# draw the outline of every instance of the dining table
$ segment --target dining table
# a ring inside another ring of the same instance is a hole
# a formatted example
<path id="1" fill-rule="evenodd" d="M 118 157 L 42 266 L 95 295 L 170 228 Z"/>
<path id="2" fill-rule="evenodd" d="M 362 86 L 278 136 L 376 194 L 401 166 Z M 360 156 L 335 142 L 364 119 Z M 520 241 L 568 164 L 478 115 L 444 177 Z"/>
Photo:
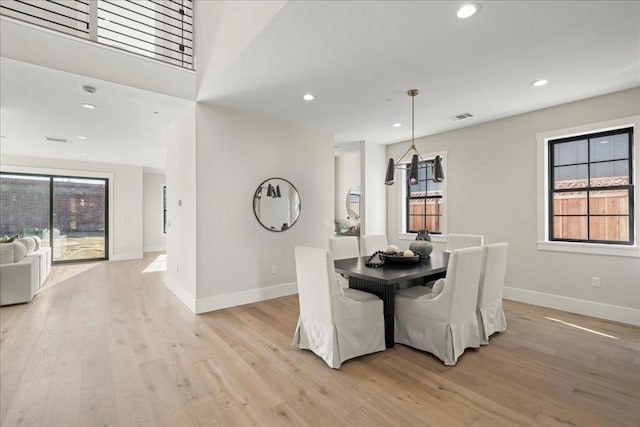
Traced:
<path id="1" fill-rule="evenodd" d="M 370 267 L 366 265 L 371 256 L 348 258 L 334 261 L 335 271 L 348 278 L 350 288 L 372 293 L 379 297 L 383 302 L 386 347 L 391 349 L 394 345 L 394 312 L 395 292 L 401 283 L 412 282 L 419 282 L 423 285 L 426 281 L 438 279 L 445 276 L 449 257 L 449 252 L 439 252 L 434 251 L 426 258 L 414 263 L 391 262 L 388 258 L 381 267 Z"/>

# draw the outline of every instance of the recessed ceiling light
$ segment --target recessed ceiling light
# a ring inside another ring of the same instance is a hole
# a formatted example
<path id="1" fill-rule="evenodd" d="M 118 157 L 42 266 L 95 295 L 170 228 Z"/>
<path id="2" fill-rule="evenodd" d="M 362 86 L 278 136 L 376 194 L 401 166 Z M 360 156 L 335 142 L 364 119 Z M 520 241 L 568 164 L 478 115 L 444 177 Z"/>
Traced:
<path id="1" fill-rule="evenodd" d="M 88 156 L 88 153 L 81 153 L 81 156 L 85 157 Z"/>
<path id="2" fill-rule="evenodd" d="M 306 101 L 310 101 L 314 100 L 315 96 L 309 93 L 303 96 L 303 99 Z"/>
<path id="3" fill-rule="evenodd" d="M 81 106 L 87 109 L 93 110 L 97 108 L 95 105 L 86 103 L 82 103 L 84 104 L 81 104 Z"/>
<path id="4" fill-rule="evenodd" d="M 4 135 L 0 135 L 1 140 L 2 139 L 6 139 L 7 137 Z"/>
<path id="5" fill-rule="evenodd" d="M 457 13 L 457 17 L 463 19 L 473 16 L 480 8 L 480 4 L 478 3 L 472 2 L 474 3 L 467 3 L 460 7 Z"/>
<path id="6" fill-rule="evenodd" d="M 542 80 L 537 80 L 531 83 L 532 86 L 536 87 L 540 87 L 545 85 L 548 84 L 548 80 L 544 79 L 540 79 Z"/>
<path id="7" fill-rule="evenodd" d="M 401 123 L 397 122 L 395 123 L 394 124 L 393 122 L 392 127 L 397 127 L 395 128 L 400 127 L 401 127 Z"/>
<path id="8" fill-rule="evenodd" d="M 610 141 L 606 140 L 604 140 L 599 142 L 602 144 L 606 144 Z"/>
<path id="9" fill-rule="evenodd" d="M 87 136 L 81 136 L 83 135 L 79 136 L 78 135 L 78 139 L 85 140 L 87 139 Z"/>
<path id="10" fill-rule="evenodd" d="M 88 85 L 83 85 L 82 88 L 85 92 L 92 94 L 93 94 L 96 92 L 96 88 L 92 86 Z"/>
<path id="11" fill-rule="evenodd" d="M 153 114 L 157 115 L 160 113 L 158 111 L 154 111 Z"/>

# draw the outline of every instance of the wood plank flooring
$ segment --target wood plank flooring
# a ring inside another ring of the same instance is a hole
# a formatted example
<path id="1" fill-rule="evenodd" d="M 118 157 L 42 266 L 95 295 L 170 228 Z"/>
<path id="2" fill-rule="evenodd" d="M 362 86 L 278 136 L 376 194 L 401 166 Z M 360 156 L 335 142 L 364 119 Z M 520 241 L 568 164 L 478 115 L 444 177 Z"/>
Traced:
<path id="1" fill-rule="evenodd" d="M 163 285 L 160 272 L 141 273 L 158 254 L 149 254 L 144 260 L 56 266 L 42 291 L 28 304 L 0 308 L 0 419 L 2 426 L 283 426 L 470 426 L 531 425 L 558 426 L 640 426 L 640 328 L 513 302 L 505 301 L 508 330 L 493 337 L 489 346 L 467 351 L 455 367 L 446 367 L 431 355 L 400 345 L 386 351 L 345 362 L 340 371 L 332 370 L 313 354 L 290 345 L 298 314 L 297 295 L 285 297 L 196 316 L 189 312 Z"/>

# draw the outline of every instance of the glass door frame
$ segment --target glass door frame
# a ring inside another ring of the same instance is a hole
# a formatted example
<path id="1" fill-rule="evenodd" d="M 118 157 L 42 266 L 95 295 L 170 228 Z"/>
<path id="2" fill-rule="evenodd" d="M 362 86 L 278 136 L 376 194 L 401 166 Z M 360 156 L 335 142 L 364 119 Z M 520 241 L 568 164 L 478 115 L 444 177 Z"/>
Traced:
<path id="1" fill-rule="evenodd" d="M 109 260 L 109 191 L 110 179 L 106 177 L 88 177 L 77 175 L 66 175 L 8 171 L 0 171 L 4 175 L 27 176 L 32 176 L 48 178 L 49 182 L 49 246 L 51 249 L 51 259 L 53 264 L 66 264 L 82 262 L 103 261 Z M 55 237 L 53 232 L 54 218 L 54 178 L 80 179 L 104 181 L 104 226 L 104 257 L 87 258 L 64 260 L 55 260 L 53 256 L 54 244 Z"/>

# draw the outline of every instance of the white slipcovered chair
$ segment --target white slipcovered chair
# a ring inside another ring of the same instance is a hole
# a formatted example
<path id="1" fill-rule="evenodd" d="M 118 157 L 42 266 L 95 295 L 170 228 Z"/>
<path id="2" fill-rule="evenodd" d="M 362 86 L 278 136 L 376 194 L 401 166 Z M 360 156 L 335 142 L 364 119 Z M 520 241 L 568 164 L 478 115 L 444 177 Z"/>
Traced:
<path id="1" fill-rule="evenodd" d="M 395 342 L 407 345 L 433 354 L 449 366 L 455 365 L 460 355 L 469 347 L 479 348 L 480 340 L 476 312 L 477 296 L 482 260 L 482 248 L 475 247 L 453 251 L 449 258 L 446 279 L 439 279 L 433 287 L 442 289 L 440 293 L 434 296 L 428 287 L 415 287 L 397 291 L 395 299 Z"/>
<path id="2" fill-rule="evenodd" d="M 338 260 L 350 258 L 359 257 L 360 254 L 358 242 L 358 238 L 354 236 L 331 238 L 329 238 L 329 246 L 333 256 L 334 260 Z M 343 288 L 348 288 L 348 279 L 338 274 L 337 278 L 339 286 Z"/>
<path id="3" fill-rule="evenodd" d="M 338 260 L 350 258 L 359 257 L 360 255 L 359 247 L 358 242 L 358 238 L 354 236 L 349 236 L 345 237 L 338 237 L 329 239 L 329 247 L 332 252 L 334 260 Z"/>
<path id="4" fill-rule="evenodd" d="M 362 237 L 363 245 L 363 251 L 362 249 L 363 256 L 368 256 L 373 254 L 374 252 L 382 250 L 382 251 L 386 250 L 388 246 L 387 239 L 385 235 L 367 235 Z"/>
<path id="5" fill-rule="evenodd" d="M 328 250 L 304 247 L 295 247 L 296 270 L 300 309 L 300 314 L 293 340 L 302 349 L 309 349 L 325 361 L 330 368 L 339 369 L 343 361 L 362 355 L 385 350 L 383 303 L 379 298 L 372 294 L 352 289 L 341 289 L 337 286 L 332 254 Z"/>
<path id="6" fill-rule="evenodd" d="M 481 272 L 478 294 L 477 313 L 481 344 L 485 345 L 489 343 L 489 337 L 496 332 L 503 332 L 506 328 L 506 321 L 502 301 L 504 282 L 506 271 L 508 248 L 508 243 L 498 243 L 483 246 L 483 264 Z"/>
<path id="7" fill-rule="evenodd" d="M 476 235 L 454 234 L 449 234 L 448 237 L 447 247 L 446 251 L 451 252 L 455 250 L 460 249 L 472 247 L 482 246 L 484 238 L 482 235 Z"/>

